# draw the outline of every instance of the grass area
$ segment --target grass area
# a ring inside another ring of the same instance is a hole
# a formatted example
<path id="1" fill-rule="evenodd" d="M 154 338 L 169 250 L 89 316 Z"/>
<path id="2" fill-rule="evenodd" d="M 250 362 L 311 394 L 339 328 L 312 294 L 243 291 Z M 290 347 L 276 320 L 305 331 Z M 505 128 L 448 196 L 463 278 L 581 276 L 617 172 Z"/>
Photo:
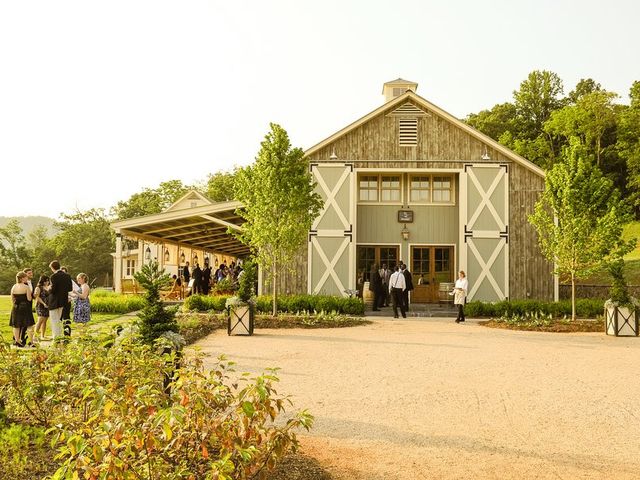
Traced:
<path id="1" fill-rule="evenodd" d="M 12 306 L 10 295 L 0 295 L 0 336 L 6 341 L 10 341 L 12 338 L 12 328 L 9 326 L 10 314 Z M 123 316 L 117 313 L 100 313 L 92 312 L 90 325 L 95 326 L 105 324 L 105 322 L 109 322 L 116 318 Z M 47 335 L 50 336 L 51 334 L 49 323 L 47 325 Z"/>
<path id="2" fill-rule="evenodd" d="M 626 240 L 637 239 L 636 248 L 624 257 L 625 261 L 625 268 L 624 272 L 626 281 L 630 285 L 640 285 L 640 221 L 635 221 L 626 225 L 623 232 L 623 238 Z M 576 283 L 584 284 L 601 285 L 609 285 L 611 282 L 611 277 L 606 269 L 601 269 L 588 278 L 580 280 Z M 569 283 L 569 281 L 564 281 L 561 283 Z"/>
<path id="3" fill-rule="evenodd" d="M 635 237 L 637 241 L 636 248 L 631 252 L 625 256 L 625 260 L 629 262 L 632 261 L 640 260 L 640 240 L 640 221 L 635 221 L 628 224 L 625 228 L 623 234 L 623 238 L 626 240 L 630 240 Z"/>

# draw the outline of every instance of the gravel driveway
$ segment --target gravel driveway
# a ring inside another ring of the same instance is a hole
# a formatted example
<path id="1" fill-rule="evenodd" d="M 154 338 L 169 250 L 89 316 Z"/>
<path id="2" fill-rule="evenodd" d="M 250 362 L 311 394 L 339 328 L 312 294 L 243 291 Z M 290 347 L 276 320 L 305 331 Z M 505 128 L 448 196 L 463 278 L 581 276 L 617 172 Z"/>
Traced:
<path id="1" fill-rule="evenodd" d="M 224 353 L 237 363 L 237 371 L 260 373 L 267 367 L 281 367 L 278 392 L 292 394 L 296 408 L 307 408 L 317 417 L 314 429 L 301 437 L 305 453 L 317 459 L 337 479 L 640 479 L 640 338 L 615 338 L 597 334 L 557 334 L 488 329 L 470 321 L 457 326 L 451 319 L 415 318 L 396 320 L 377 318 L 372 325 L 341 329 L 303 330 L 258 330 L 253 337 L 229 337 L 221 330 L 199 342 L 200 348 L 214 356 Z"/>

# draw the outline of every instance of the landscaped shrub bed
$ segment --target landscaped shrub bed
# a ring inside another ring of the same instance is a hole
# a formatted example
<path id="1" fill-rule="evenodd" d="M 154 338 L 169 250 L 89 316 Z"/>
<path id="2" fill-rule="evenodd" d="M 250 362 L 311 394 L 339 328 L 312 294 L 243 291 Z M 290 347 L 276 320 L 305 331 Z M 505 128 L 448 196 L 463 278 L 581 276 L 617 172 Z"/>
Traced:
<path id="1" fill-rule="evenodd" d="M 533 300 L 514 300 L 512 301 L 503 301 L 494 303 L 474 301 L 468 303 L 465 307 L 465 315 L 469 317 L 490 317 L 497 318 L 505 316 L 533 314 L 547 314 L 556 318 L 560 318 L 566 316 L 571 316 L 571 301 L 548 302 Z M 603 315 L 604 308 L 602 300 L 594 299 L 580 299 L 576 301 L 577 316 L 584 318 L 595 318 Z"/>
<path id="2" fill-rule="evenodd" d="M 373 322 L 360 318 L 347 316 L 333 312 L 327 313 L 322 312 L 313 314 L 305 312 L 298 314 L 281 314 L 276 317 L 266 314 L 256 314 L 254 322 L 254 329 L 298 328 L 337 328 L 350 327 L 370 324 Z M 186 313 L 177 317 L 180 332 L 185 338 L 188 344 L 192 343 L 220 328 L 227 329 L 227 321 L 226 314 L 218 313 Z"/>
<path id="3" fill-rule="evenodd" d="M 362 300 L 358 298 L 346 298 L 334 296 L 304 295 L 283 295 L 278 297 L 277 301 L 278 311 L 288 313 L 311 312 L 335 312 L 347 315 L 364 315 L 364 304 Z M 225 303 L 229 296 L 207 296 L 195 295 L 187 298 L 184 303 L 184 309 L 188 311 L 223 311 L 225 307 Z M 272 296 L 264 295 L 256 298 L 256 308 L 258 312 L 267 313 L 271 313 L 272 309 Z"/>
<path id="4" fill-rule="evenodd" d="M 527 313 L 523 314 L 516 314 L 506 315 L 486 321 L 478 323 L 487 327 L 518 330 L 552 332 L 559 333 L 588 332 L 602 332 L 604 329 L 604 321 L 602 317 L 596 320 L 579 320 L 573 321 L 566 317 L 562 318 L 555 318 L 552 314 L 536 313 Z"/>
<path id="5" fill-rule="evenodd" d="M 200 355 L 183 355 L 178 375 L 167 392 L 163 384 L 168 366 L 175 364 L 172 356 L 158 354 L 155 349 L 143 344 L 138 337 L 125 335 L 117 338 L 76 337 L 46 350 L 24 351 L 0 343 L 0 399 L 9 420 L 22 426 L 32 426 L 47 429 L 46 442 L 57 448 L 59 468 L 53 478 L 182 479 L 198 478 L 237 479 L 260 478 L 285 454 L 298 446 L 295 429 L 310 427 L 312 419 L 306 411 L 295 414 L 286 422 L 274 420 L 291 402 L 273 389 L 277 379 L 273 372 L 253 378 L 231 374 L 230 363 L 221 358 L 213 368 L 205 371 Z M 22 451 L 29 456 L 30 448 Z M 23 468 L 14 462 L 15 469 Z"/>
<path id="6" fill-rule="evenodd" d="M 91 293 L 90 301 L 92 312 L 107 313 L 114 313 L 123 314 L 139 310 L 144 306 L 144 300 L 141 296 L 133 295 L 125 295 L 99 290 Z"/>

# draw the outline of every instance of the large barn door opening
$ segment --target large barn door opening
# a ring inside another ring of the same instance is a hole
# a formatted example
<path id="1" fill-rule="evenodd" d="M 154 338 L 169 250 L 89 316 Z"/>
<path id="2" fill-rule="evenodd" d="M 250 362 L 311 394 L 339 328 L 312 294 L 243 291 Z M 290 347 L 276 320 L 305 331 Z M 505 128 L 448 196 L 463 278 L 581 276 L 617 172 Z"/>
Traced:
<path id="1" fill-rule="evenodd" d="M 314 180 L 317 184 L 316 191 L 322 198 L 324 205 L 319 215 L 314 222 L 309 233 L 309 293 L 346 296 L 346 289 L 355 289 L 354 256 L 355 244 L 354 240 L 355 208 L 355 192 L 353 164 L 311 164 L 311 170 Z"/>
<path id="2" fill-rule="evenodd" d="M 508 190 L 508 165 L 481 165 L 465 165 L 464 172 L 460 174 L 460 261 L 461 269 L 466 271 L 469 282 L 468 300 L 497 301 L 509 299 L 509 267 L 508 246 L 509 232 L 508 217 L 509 213 Z"/>

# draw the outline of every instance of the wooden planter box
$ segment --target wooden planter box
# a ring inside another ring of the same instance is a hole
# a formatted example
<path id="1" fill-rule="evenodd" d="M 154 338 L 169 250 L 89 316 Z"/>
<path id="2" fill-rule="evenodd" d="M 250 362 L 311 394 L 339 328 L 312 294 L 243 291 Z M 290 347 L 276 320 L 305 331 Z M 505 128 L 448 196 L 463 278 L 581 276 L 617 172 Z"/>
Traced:
<path id="1" fill-rule="evenodd" d="M 245 305 L 239 305 L 227 308 L 227 325 L 228 335 L 253 335 L 254 327 L 255 308 L 253 304 L 249 304 Z"/>
<path id="2" fill-rule="evenodd" d="M 622 336 L 639 336 L 639 313 L 638 309 L 631 310 L 625 307 L 605 307 L 604 316 L 605 314 L 605 330 L 607 335 Z"/>

